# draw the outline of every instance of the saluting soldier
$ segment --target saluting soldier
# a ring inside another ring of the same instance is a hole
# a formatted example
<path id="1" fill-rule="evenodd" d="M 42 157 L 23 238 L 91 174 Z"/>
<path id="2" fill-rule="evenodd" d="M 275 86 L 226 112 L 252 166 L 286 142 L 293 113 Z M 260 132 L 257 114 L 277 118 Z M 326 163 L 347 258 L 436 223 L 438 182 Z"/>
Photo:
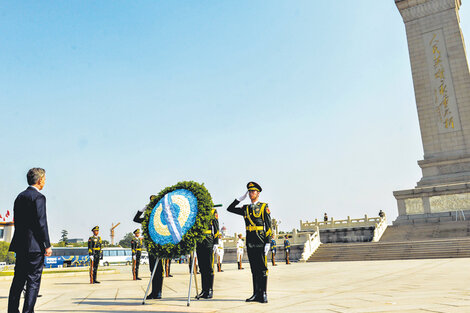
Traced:
<path id="1" fill-rule="evenodd" d="M 270 210 L 267 203 L 259 202 L 259 195 L 262 189 L 260 185 L 254 182 L 248 182 L 247 187 L 248 191 L 242 196 L 234 201 L 227 209 L 229 212 L 244 216 L 246 227 L 246 243 L 249 261 L 252 274 L 253 284 L 253 295 L 249 298 L 245 302 L 254 302 L 267 303 L 267 276 L 268 272 L 267 265 L 267 254 L 270 248 L 270 244 L 272 233 Z M 248 194 L 251 201 L 251 205 L 244 205 L 241 207 L 236 207 L 239 203 L 245 199 Z"/>
<path id="2" fill-rule="evenodd" d="M 146 299 L 162 299 L 163 271 L 163 260 L 161 257 L 157 265 L 156 264 L 156 256 L 149 252 L 149 263 L 150 273 L 152 273 L 154 267 L 157 266 L 155 274 L 152 281 L 152 292 L 148 295 Z M 145 211 L 147 207 L 145 205 L 142 209 L 138 210 L 133 220 L 134 222 L 139 223 L 143 223 L 145 216 Z M 150 196 L 150 201 L 154 200 L 155 195 Z"/>
<path id="3" fill-rule="evenodd" d="M 99 232 L 99 226 L 92 227 L 93 236 L 89 237 L 88 244 L 88 252 L 90 259 L 90 284 L 99 284 L 100 282 L 96 280 L 98 267 L 100 259 L 101 252 L 102 246 L 102 240 L 100 236 L 98 236 Z"/>
<path id="4" fill-rule="evenodd" d="M 143 243 L 142 242 L 142 237 L 140 237 L 140 231 L 141 230 L 137 229 L 134 232 L 134 236 L 135 236 L 131 241 L 132 256 L 133 262 L 133 279 L 136 280 L 140 280 L 142 279 L 138 277 L 140 262 L 141 256 Z"/>
<path id="5" fill-rule="evenodd" d="M 219 229 L 218 214 L 216 209 L 212 207 L 211 214 L 211 220 L 209 228 L 203 232 L 205 236 L 203 241 L 197 244 L 196 248 L 197 258 L 199 266 L 201 276 L 202 286 L 202 292 L 195 298 L 200 299 L 198 298 L 211 299 L 213 296 L 213 292 L 214 272 L 213 268 L 214 264 L 214 252 L 218 243 Z"/>
<path id="6" fill-rule="evenodd" d="M 285 236 L 284 244 L 286 259 L 286 264 L 290 264 L 290 258 L 289 260 L 290 254 L 290 247 L 291 249 L 290 241 L 288 239 L 288 235 Z"/>
<path id="7" fill-rule="evenodd" d="M 240 234 L 238 235 L 237 246 L 237 256 L 238 270 L 242 270 L 244 269 L 242 266 L 242 259 L 243 259 L 245 243 L 243 239 L 242 238 L 242 234 Z"/>
<path id="8" fill-rule="evenodd" d="M 274 238 L 271 241 L 271 246 L 270 246 L 272 257 L 272 265 L 274 266 L 278 266 L 275 263 L 276 248 L 276 242 Z"/>

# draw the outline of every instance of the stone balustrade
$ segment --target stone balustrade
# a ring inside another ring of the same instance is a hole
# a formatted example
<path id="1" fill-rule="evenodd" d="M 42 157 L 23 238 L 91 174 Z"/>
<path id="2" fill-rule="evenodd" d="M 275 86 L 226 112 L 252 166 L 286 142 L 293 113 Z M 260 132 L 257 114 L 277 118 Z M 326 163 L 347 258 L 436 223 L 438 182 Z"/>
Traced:
<path id="1" fill-rule="evenodd" d="M 374 234 L 372 241 L 374 242 L 378 242 L 383 234 L 387 228 L 387 222 L 386 217 L 383 217 L 378 224 L 375 225 Z"/>
<path id="2" fill-rule="evenodd" d="M 321 243 L 320 238 L 320 232 L 318 228 L 317 229 L 313 234 L 309 234 L 308 239 L 304 244 L 303 251 L 301 257 L 299 261 L 304 262 L 306 262 L 310 257 L 310 256 L 314 254 L 316 250 L 320 247 Z"/>
<path id="3" fill-rule="evenodd" d="M 375 226 L 381 223 L 382 218 L 378 217 L 373 217 L 369 218 L 367 214 L 363 218 L 351 219 L 348 215 L 348 218 L 343 220 L 335 220 L 331 218 L 327 221 L 319 221 L 316 218 L 314 222 L 304 221 L 300 220 L 300 231 L 314 231 L 317 226 L 320 230 L 323 229 L 350 228 L 359 227 L 368 227 Z"/>

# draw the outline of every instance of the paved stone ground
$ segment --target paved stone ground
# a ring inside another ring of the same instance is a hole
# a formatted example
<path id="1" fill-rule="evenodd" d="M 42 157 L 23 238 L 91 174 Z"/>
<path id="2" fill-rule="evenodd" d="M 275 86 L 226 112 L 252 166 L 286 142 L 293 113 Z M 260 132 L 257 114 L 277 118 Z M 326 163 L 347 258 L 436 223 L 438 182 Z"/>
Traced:
<path id="1" fill-rule="evenodd" d="M 470 259 L 440 259 L 429 260 L 312 263 L 285 265 L 270 268 L 270 275 L 268 283 L 269 304 L 245 303 L 244 299 L 251 295 L 251 286 L 249 266 L 245 263 L 245 270 L 241 271 L 236 270 L 236 264 L 224 264 L 224 273 L 216 273 L 215 296 L 213 300 L 192 300 L 190 308 L 186 306 L 186 300 L 189 278 L 187 265 L 172 264 L 173 277 L 164 279 L 164 300 L 150 300 L 146 305 L 140 305 L 150 273 L 144 265 L 143 281 L 131 281 L 130 267 L 117 267 L 119 274 L 103 274 L 100 278 L 102 285 L 88 285 L 88 277 L 84 275 L 61 277 L 44 275 L 41 292 L 44 296 L 39 298 L 35 312 L 97 312 L 101 313 L 114 312 L 128 313 L 149 312 L 292 312 L 470 312 Z M 0 311 L 6 312 L 8 291 L 12 278 L 0 280 Z M 192 295 L 196 294 L 193 288 Z"/>

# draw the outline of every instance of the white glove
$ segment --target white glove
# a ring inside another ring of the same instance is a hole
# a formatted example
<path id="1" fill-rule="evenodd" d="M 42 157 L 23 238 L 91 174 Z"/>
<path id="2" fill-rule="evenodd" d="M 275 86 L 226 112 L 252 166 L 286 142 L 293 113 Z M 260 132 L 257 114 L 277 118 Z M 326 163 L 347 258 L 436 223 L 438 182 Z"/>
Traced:
<path id="1" fill-rule="evenodd" d="M 144 206 L 143 208 L 138 211 L 141 213 L 142 213 L 146 210 L 147 206 Z"/>
<path id="2" fill-rule="evenodd" d="M 90 261 L 94 261 L 94 256 L 92 255 L 90 255 Z"/>
<path id="3" fill-rule="evenodd" d="M 134 261 L 135 259 L 136 261 L 136 256 L 135 255 L 132 257 Z"/>
<path id="4" fill-rule="evenodd" d="M 247 191 L 245 194 L 238 198 L 236 199 L 240 202 L 242 202 L 247 196 L 249 192 Z"/>
<path id="5" fill-rule="evenodd" d="M 216 252 L 217 252 L 218 246 L 219 245 L 214 245 L 213 247 L 213 251 Z"/>
<path id="6" fill-rule="evenodd" d="M 268 253 L 270 249 L 270 244 L 265 244 L 264 251 L 265 255 L 268 255 Z"/>

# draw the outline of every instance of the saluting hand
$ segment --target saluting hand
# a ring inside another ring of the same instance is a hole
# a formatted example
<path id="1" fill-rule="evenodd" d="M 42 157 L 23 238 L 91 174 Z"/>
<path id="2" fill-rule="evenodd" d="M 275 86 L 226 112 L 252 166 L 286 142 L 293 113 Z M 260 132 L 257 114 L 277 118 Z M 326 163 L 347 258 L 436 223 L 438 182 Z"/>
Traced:
<path id="1" fill-rule="evenodd" d="M 247 196 L 249 192 L 247 191 L 245 194 L 238 198 L 236 199 L 240 202 L 242 202 Z"/>
<path id="2" fill-rule="evenodd" d="M 141 209 L 138 209 L 140 210 L 138 211 L 142 213 L 146 210 L 147 206 L 145 206 Z"/>
<path id="3" fill-rule="evenodd" d="M 52 255 L 52 248 L 50 247 L 45 249 L 45 253 L 44 255 L 48 257 Z"/>

